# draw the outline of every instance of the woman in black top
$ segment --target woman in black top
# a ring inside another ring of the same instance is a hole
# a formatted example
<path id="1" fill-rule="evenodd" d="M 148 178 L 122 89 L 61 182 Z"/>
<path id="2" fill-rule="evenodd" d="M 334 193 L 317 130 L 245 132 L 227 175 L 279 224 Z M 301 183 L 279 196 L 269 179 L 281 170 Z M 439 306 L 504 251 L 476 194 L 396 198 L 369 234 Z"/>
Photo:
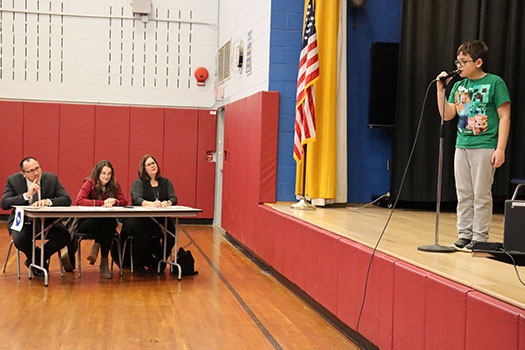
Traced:
<path id="1" fill-rule="evenodd" d="M 175 194 L 173 185 L 169 179 L 162 177 L 159 166 L 156 159 L 150 154 L 143 156 L 139 164 L 138 177 L 134 182 L 131 189 L 132 205 L 136 206 L 155 207 L 165 207 L 177 204 L 177 198 Z M 149 270 L 156 271 L 158 261 L 162 258 L 162 243 L 164 236 L 159 225 L 150 218 L 132 218 L 125 221 L 122 230 L 122 238 L 125 239 L 129 236 L 133 236 L 133 255 L 135 268 L 139 271 Z M 174 244 L 174 239 L 169 233 L 167 236 L 167 253 L 169 256 Z M 172 220 L 168 218 L 168 231 L 174 232 L 175 228 Z M 166 264 L 162 264 L 162 271 Z"/>

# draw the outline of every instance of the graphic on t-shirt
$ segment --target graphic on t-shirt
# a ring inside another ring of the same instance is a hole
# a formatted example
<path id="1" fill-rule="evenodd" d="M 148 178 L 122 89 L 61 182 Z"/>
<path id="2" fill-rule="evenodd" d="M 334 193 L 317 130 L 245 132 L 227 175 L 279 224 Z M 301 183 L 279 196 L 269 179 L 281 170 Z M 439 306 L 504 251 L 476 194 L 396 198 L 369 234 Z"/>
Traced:
<path id="1" fill-rule="evenodd" d="M 458 128 L 461 133 L 473 135 L 478 135 L 488 130 L 488 117 L 486 113 L 486 107 L 489 95 L 490 85 L 476 85 L 468 89 L 461 85 L 457 90 L 455 96 L 455 102 L 456 110 L 459 116 L 459 123 Z"/>

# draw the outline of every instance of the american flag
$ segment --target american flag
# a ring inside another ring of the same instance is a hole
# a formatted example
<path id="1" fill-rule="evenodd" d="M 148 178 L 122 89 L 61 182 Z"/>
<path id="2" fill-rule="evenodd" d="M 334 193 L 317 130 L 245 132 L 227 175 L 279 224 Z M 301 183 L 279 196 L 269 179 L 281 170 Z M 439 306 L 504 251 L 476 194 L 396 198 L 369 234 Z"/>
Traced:
<path id="1" fill-rule="evenodd" d="M 294 140 L 294 157 L 297 162 L 301 160 L 303 153 L 303 143 L 307 140 L 316 137 L 314 97 L 313 92 L 313 84 L 319 75 L 319 67 L 316 30 L 313 0 L 308 0 L 308 5 L 305 20 L 302 45 L 302 49 L 300 55 L 300 62 L 297 85 L 296 106 L 295 131 Z"/>

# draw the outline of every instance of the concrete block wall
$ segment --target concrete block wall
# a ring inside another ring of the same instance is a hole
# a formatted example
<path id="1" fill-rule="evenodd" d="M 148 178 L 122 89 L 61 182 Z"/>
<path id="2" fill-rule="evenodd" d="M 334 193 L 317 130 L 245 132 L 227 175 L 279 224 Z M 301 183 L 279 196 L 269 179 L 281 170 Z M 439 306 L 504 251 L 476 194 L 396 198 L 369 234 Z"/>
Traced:
<path id="1" fill-rule="evenodd" d="M 279 91 L 280 95 L 279 102 L 279 131 L 278 150 L 277 183 L 276 193 L 277 201 L 295 201 L 295 180 L 296 164 L 293 158 L 293 145 L 295 114 L 297 78 L 300 52 L 302 46 L 301 37 L 304 7 L 304 0 L 281 1 L 275 0 L 272 2 L 271 23 L 269 91 Z"/>

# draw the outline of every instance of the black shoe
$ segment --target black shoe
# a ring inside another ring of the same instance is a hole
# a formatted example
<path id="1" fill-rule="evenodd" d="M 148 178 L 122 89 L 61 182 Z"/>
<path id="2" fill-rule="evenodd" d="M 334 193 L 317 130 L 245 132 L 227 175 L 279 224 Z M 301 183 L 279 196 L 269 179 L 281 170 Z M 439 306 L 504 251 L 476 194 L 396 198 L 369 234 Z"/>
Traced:
<path id="1" fill-rule="evenodd" d="M 33 267 L 31 268 L 32 270 L 32 275 L 36 277 L 41 277 L 41 278 L 45 277 L 45 275 L 43 271 L 39 269 Z"/>
<path id="2" fill-rule="evenodd" d="M 458 250 L 464 250 L 465 246 L 467 246 L 472 241 L 469 239 L 464 238 L 460 238 L 455 242 L 452 245 L 450 245 Z"/>
<path id="3" fill-rule="evenodd" d="M 147 272 L 147 271 L 144 266 L 135 266 L 134 269 L 134 273 L 141 274 L 146 274 Z"/>
<path id="4" fill-rule="evenodd" d="M 472 251 L 472 250 L 474 246 L 477 242 L 478 241 L 472 240 L 469 244 L 465 245 L 466 246 L 462 249 L 467 250 Z"/>
<path id="5" fill-rule="evenodd" d="M 44 273 L 42 270 L 32 267 L 32 274 L 37 277 L 44 277 Z M 45 263 L 44 261 L 44 267 L 48 273 L 49 271 L 49 264 L 47 260 Z M 29 259 L 26 259 L 24 263 L 26 267 L 30 268 L 29 267 L 31 263 Z"/>

